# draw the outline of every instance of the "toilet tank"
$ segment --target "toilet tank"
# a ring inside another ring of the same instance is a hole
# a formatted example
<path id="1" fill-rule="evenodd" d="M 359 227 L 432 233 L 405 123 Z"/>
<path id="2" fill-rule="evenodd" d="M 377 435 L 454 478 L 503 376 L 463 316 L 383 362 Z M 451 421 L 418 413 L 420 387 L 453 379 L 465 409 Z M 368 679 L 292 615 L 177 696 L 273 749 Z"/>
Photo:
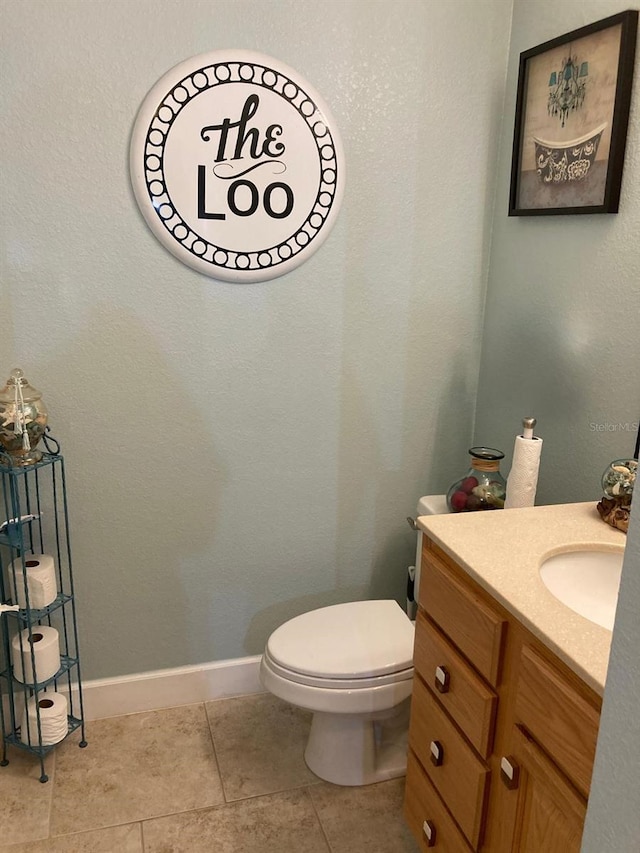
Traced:
<path id="1" fill-rule="evenodd" d="M 449 512 L 446 499 L 446 495 L 431 495 L 421 497 L 418 502 L 416 512 L 416 517 L 444 514 Z M 418 528 L 417 536 L 415 566 L 414 589 L 414 600 L 417 602 L 419 592 L 423 533 Z"/>

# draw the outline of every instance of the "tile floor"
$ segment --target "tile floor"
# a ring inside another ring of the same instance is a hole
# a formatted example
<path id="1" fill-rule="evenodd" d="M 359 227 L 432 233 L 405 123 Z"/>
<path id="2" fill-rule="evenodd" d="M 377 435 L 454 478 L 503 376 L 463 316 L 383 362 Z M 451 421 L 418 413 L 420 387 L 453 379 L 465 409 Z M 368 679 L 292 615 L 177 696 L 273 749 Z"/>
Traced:
<path id="1" fill-rule="evenodd" d="M 19 853 L 215 853 L 418 853 L 402 818 L 404 778 L 361 788 L 342 788 L 321 781 L 308 770 L 302 756 L 312 715 L 286 704 L 267 693 L 95 721 L 87 725 L 88 748 L 78 749 L 79 735 L 75 733 L 47 758 L 48 784 L 39 783 L 39 763 L 20 750 L 11 750 L 9 766 L 0 767 L 0 851 Z"/>

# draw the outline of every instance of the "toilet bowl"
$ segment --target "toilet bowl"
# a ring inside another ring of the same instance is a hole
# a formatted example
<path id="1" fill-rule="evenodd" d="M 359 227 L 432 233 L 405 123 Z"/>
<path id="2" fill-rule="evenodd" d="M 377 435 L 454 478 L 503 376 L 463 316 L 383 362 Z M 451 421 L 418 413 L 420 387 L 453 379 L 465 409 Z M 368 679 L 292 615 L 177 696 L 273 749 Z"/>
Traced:
<path id="1" fill-rule="evenodd" d="M 371 600 L 328 606 L 297 616 L 276 629 L 269 638 L 260 665 L 260 676 L 264 687 L 279 698 L 313 712 L 312 724 L 305 752 L 306 764 L 318 777 L 338 785 L 359 786 L 405 775 L 410 698 L 412 690 L 414 629 L 411 620 L 394 600 Z M 431 515 L 447 511 L 445 496 L 427 496 L 418 501 L 417 515 Z M 418 530 L 414 588 L 419 588 L 422 533 Z"/>
<path id="2" fill-rule="evenodd" d="M 305 752 L 305 760 L 310 769 L 321 778 L 339 785 L 358 786 L 404 775 L 406 768 L 406 739 L 413 672 L 412 658 L 414 633 L 412 622 L 393 599 L 354 602 L 321 608 L 298 616 L 278 628 L 269 639 L 261 661 L 260 674 L 264 687 L 283 700 L 313 712 L 311 730 Z"/>

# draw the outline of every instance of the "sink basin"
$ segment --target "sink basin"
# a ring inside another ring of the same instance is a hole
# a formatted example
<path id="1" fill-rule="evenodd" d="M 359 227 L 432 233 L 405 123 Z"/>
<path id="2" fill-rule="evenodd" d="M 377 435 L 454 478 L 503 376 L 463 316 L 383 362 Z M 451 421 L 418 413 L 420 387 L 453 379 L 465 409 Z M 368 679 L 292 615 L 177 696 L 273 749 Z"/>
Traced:
<path id="1" fill-rule="evenodd" d="M 543 582 L 552 594 L 561 602 L 579 614 L 600 626 L 612 630 L 614 624 L 624 551 L 607 552 L 594 550 L 583 550 L 566 552 L 554 555 L 543 562 L 540 571 Z"/>

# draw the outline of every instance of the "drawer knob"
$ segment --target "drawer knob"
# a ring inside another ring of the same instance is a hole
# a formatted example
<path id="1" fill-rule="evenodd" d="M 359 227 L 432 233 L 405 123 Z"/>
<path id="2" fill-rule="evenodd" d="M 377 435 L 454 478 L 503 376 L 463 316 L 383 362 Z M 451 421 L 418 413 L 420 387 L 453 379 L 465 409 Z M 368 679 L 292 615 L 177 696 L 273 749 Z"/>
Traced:
<path id="1" fill-rule="evenodd" d="M 448 693 L 450 682 L 450 674 L 446 667 L 442 666 L 437 666 L 435 670 L 435 678 L 434 680 L 436 689 L 442 694 Z"/>
<path id="2" fill-rule="evenodd" d="M 432 821 L 426 819 L 423 824 L 423 833 L 427 841 L 426 846 L 429 847 L 434 847 L 436 843 L 436 828 Z"/>
<path id="3" fill-rule="evenodd" d="M 441 766 L 443 762 L 444 758 L 444 751 L 443 747 L 439 741 L 432 741 L 430 744 L 430 759 L 432 763 L 436 766 Z"/>
<path id="4" fill-rule="evenodd" d="M 504 756 L 501 758 L 500 769 L 500 775 L 503 782 L 508 789 L 512 790 L 518 788 L 519 783 L 520 767 L 512 756 Z"/>

